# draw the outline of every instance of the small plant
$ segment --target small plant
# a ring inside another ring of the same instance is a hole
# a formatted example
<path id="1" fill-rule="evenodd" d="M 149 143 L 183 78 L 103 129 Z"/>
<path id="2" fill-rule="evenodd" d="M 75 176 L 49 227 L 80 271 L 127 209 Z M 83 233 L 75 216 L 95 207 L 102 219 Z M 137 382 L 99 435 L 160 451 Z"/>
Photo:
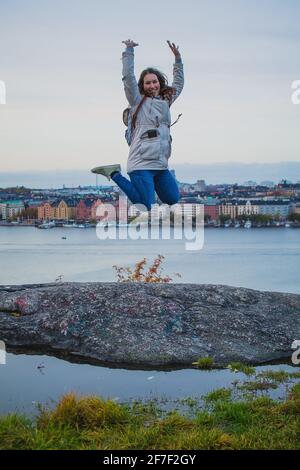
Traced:
<path id="1" fill-rule="evenodd" d="M 237 387 L 241 390 L 245 390 L 251 392 L 261 391 L 265 391 L 271 389 L 275 389 L 279 386 L 275 384 L 277 383 L 266 381 L 268 380 L 259 380 L 255 381 L 247 381 Z"/>
<path id="2" fill-rule="evenodd" d="M 152 266 L 149 267 L 147 271 L 145 271 L 145 267 L 148 259 L 144 258 L 135 264 L 134 270 L 128 267 L 121 267 L 114 264 L 113 267 L 117 274 L 117 282 L 131 282 L 166 283 L 170 283 L 173 279 L 169 276 L 163 276 L 162 273 L 163 269 L 161 265 L 165 257 L 162 255 L 158 254 L 154 260 Z M 174 273 L 176 276 L 181 277 L 180 273 Z"/>
<path id="3" fill-rule="evenodd" d="M 95 396 L 79 397 L 74 393 L 68 393 L 63 396 L 57 405 L 55 410 L 42 410 L 38 419 L 37 424 L 38 428 L 44 429 L 50 426 L 69 426 L 78 430 L 83 429 L 95 430 L 107 426 L 118 426 L 127 422 L 129 418 L 129 413 L 127 409 L 111 400 Z"/>
<path id="4" fill-rule="evenodd" d="M 214 359 L 211 357 L 203 357 L 205 358 L 200 358 L 195 362 L 194 362 L 191 364 L 196 366 L 200 369 L 211 369 L 215 366 Z"/>
<path id="5" fill-rule="evenodd" d="M 257 377 L 275 382 L 283 383 L 283 382 L 287 381 L 289 377 L 289 373 L 283 370 L 273 371 L 275 370 L 265 370 L 267 371 L 260 372 L 257 376 Z"/>
<path id="6" fill-rule="evenodd" d="M 228 401 L 231 399 L 232 395 L 232 391 L 229 389 L 224 388 L 220 388 L 220 389 L 213 390 L 213 391 L 204 396 L 204 398 L 205 402 L 210 403 L 208 402 L 223 401 Z"/>
<path id="7" fill-rule="evenodd" d="M 255 368 L 247 365 L 240 362 L 233 362 L 229 364 L 227 368 L 231 370 L 233 372 L 241 372 L 245 374 L 246 375 L 254 375 L 255 373 Z"/>

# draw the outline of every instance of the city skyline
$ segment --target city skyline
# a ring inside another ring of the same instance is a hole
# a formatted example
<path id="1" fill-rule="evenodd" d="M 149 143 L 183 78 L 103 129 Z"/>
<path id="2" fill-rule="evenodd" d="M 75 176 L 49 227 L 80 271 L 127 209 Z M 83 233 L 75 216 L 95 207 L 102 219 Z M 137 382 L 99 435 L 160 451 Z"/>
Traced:
<path id="1" fill-rule="evenodd" d="M 208 184 L 241 184 L 246 181 L 253 180 L 260 184 L 263 181 L 272 181 L 276 183 L 283 179 L 296 183 L 300 181 L 300 162 L 286 162 L 275 164 L 253 164 L 227 163 L 211 165 L 197 165 L 188 163 L 184 165 L 175 165 L 170 167 L 171 170 L 175 170 L 176 176 L 179 181 L 189 183 L 194 183 L 198 180 L 204 180 Z M 0 172 L 0 188 L 19 186 L 24 186 L 33 188 L 50 187 L 62 187 L 63 185 L 71 187 L 95 185 L 96 181 L 100 185 L 110 185 L 106 178 L 95 175 L 86 170 L 77 170 L 73 171 L 56 169 L 57 170 L 26 172 Z"/>
<path id="2" fill-rule="evenodd" d="M 139 2 L 132 0 L 125 3 L 117 0 L 108 5 L 92 0 L 88 2 L 28 1 L 11 0 L 0 4 L 1 39 L 0 44 L 0 80 L 6 84 L 6 104 L 0 105 L 0 149 L 1 173 L 56 171 L 88 171 L 95 165 L 119 162 L 125 170 L 128 152 L 121 115 L 127 105 L 121 78 L 121 66 L 122 40 L 131 37 L 140 44 L 136 49 L 136 76 L 148 65 L 156 66 L 166 73 L 171 81 L 173 57 L 166 43 L 167 38 L 179 44 L 185 68 L 185 89 L 172 110 L 173 121 L 182 112 L 182 118 L 172 129 L 174 144 L 169 167 L 181 170 L 180 179 L 187 180 L 195 175 L 193 168 L 187 174 L 187 165 L 223 165 L 232 162 L 251 164 L 299 162 L 298 132 L 300 113 L 300 105 L 293 104 L 291 83 L 300 78 L 300 71 L 296 59 L 298 55 L 300 36 L 298 25 L 300 6 L 295 0 L 262 2 L 241 0 L 226 2 L 226 8 L 221 9 L 218 1 L 187 1 L 188 5 L 178 1 L 151 2 L 151 17 L 155 16 L 155 29 L 152 21 L 146 21 Z M 199 179 L 209 179 L 204 175 L 199 174 Z"/>

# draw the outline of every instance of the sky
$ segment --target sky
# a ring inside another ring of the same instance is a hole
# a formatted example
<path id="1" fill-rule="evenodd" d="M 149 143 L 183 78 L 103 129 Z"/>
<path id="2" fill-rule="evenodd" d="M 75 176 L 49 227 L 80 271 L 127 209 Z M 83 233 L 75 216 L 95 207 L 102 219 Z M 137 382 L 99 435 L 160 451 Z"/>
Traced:
<path id="1" fill-rule="evenodd" d="M 6 104 L 0 104 L 0 183 L 3 174 L 42 172 L 86 172 L 92 184 L 94 180 L 89 168 L 103 164 L 120 163 L 125 170 L 128 153 L 128 147 L 124 137 L 125 127 L 122 121 L 122 110 L 127 107 L 121 76 L 122 39 L 132 38 L 140 44 L 135 50 L 135 68 L 137 77 L 146 66 L 155 66 L 172 78 L 173 55 L 166 42 L 167 38 L 179 45 L 183 60 L 185 73 L 185 88 L 172 109 L 173 120 L 182 112 L 181 120 L 172 128 L 173 148 L 170 164 L 178 170 L 185 169 L 184 180 L 205 179 L 205 174 L 195 174 L 206 166 L 216 165 L 216 171 L 222 166 L 269 164 L 300 162 L 299 136 L 300 106 L 291 102 L 292 82 L 300 79 L 300 2 L 296 0 L 185 0 L 140 2 L 135 0 L 113 0 L 109 2 L 96 0 L 0 0 L 0 79 L 6 86 Z M 294 178 L 300 181 L 300 173 Z M 251 172 L 248 179 L 253 179 Z"/>

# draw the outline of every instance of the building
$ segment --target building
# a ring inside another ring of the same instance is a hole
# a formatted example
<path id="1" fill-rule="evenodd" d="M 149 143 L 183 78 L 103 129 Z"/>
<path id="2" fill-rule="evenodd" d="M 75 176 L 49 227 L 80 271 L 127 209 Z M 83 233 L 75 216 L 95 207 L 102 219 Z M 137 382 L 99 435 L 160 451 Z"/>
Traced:
<path id="1" fill-rule="evenodd" d="M 298 214 L 300 214 L 300 203 L 295 203 L 291 205 L 290 209 L 291 213 Z"/>
<path id="2" fill-rule="evenodd" d="M 204 216 L 206 216 L 211 220 L 217 220 L 219 216 L 219 203 L 218 201 L 214 199 L 210 200 L 209 199 L 204 201 Z"/>
<path id="3" fill-rule="evenodd" d="M 52 202 L 44 202 L 39 206 L 38 207 L 38 219 L 43 220 L 49 220 L 53 218 Z"/>
<path id="4" fill-rule="evenodd" d="M 203 215 L 204 217 L 204 208 L 203 204 L 196 202 L 184 202 L 178 201 L 180 202 L 171 207 L 174 214 L 175 215 L 180 215 L 180 213 L 183 217 L 190 218 Z"/>
<path id="5" fill-rule="evenodd" d="M 84 199 L 86 200 L 82 200 L 77 204 L 76 209 L 76 220 L 89 220 L 93 218 L 92 215 L 92 207 L 95 201 L 94 199 Z"/>
<path id="6" fill-rule="evenodd" d="M 259 206 L 256 204 L 251 203 L 251 201 L 249 200 L 244 202 L 239 202 L 237 208 L 237 215 L 240 216 L 247 216 L 259 214 Z"/>
<path id="7" fill-rule="evenodd" d="M 205 180 L 197 180 L 196 184 L 194 186 L 194 190 L 201 192 L 203 192 L 207 189 L 206 188 Z"/>
<path id="8" fill-rule="evenodd" d="M 77 204 L 75 200 L 70 200 L 67 202 L 64 200 L 59 200 L 52 202 L 45 202 L 41 204 L 38 208 L 38 218 L 41 220 L 74 220 L 76 216 L 76 208 Z"/>
<path id="9" fill-rule="evenodd" d="M 12 200 L 10 201 L 6 201 L 1 203 L 0 205 L 0 209 L 3 221 L 4 220 L 9 219 L 20 215 L 21 213 L 25 208 L 24 202 L 19 200 Z"/>
<path id="10" fill-rule="evenodd" d="M 286 219 L 287 218 L 289 214 L 291 209 L 291 205 L 289 201 L 284 202 L 282 201 L 271 201 L 265 202 L 263 201 L 257 202 L 259 208 L 259 212 L 258 213 L 262 215 L 267 215 L 273 217 L 278 217 L 282 219 Z"/>
<path id="11" fill-rule="evenodd" d="M 0 218 L 4 220 L 6 219 L 6 203 L 0 203 Z"/>
<path id="12" fill-rule="evenodd" d="M 237 218 L 238 211 L 238 207 L 237 203 L 224 203 L 219 206 L 219 215 L 228 216 L 233 220 Z"/>

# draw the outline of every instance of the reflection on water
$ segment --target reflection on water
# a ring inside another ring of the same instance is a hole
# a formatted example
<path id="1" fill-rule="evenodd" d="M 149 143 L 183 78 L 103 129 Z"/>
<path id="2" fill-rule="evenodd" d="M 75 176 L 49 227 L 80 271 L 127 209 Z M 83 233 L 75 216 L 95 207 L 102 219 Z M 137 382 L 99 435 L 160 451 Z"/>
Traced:
<path id="1" fill-rule="evenodd" d="M 47 404 L 51 407 L 64 394 L 72 391 L 81 394 L 94 394 L 124 402 L 136 399 L 154 399 L 170 401 L 190 397 L 199 397 L 217 388 L 232 386 L 233 380 L 245 380 L 245 376 L 239 372 L 235 374 L 227 369 L 208 371 L 203 371 L 195 369 L 159 370 L 133 370 L 92 365 L 71 363 L 54 357 L 39 355 L 12 354 L 8 352 L 6 365 L 0 366 L 0 413 L 3 414 L 17 410 L 31 413 L 35 412 L 37 403 Z M 285 365 L 273 365 L 272 369 L 276 370 L 281 369 L 294 372 L 300 369 Z M 272 397 L 277 398 L 283 397 L 283 389 L 272 390 Z M 256 367 L 257 371 L 270 369 L 270 366 Z"/>

